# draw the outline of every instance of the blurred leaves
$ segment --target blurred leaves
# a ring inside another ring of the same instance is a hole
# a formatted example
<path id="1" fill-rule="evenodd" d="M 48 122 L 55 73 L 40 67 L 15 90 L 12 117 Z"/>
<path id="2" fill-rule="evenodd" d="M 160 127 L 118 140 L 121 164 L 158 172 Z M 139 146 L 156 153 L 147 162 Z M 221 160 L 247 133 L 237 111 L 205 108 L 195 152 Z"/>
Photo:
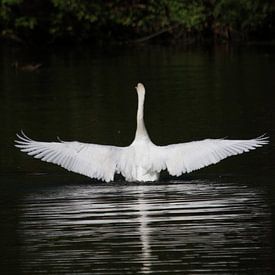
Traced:
<path id="1" fill-rule="evenodd" d="M 166 32 L 172 38 L 180 38 L 184 35 L 207 34 L 213 37 L 219 36 L 230 40 L 232 33 L 241 33 L 244 37 L 253 31 L 262 30 L 263 27 L 270 27 L 274 13 L 274 5 L 271 0 L 146 0 L 108 0 L 104 1 L 100 0 L 87 1 L 83 0 L 2 0 L 0 4 L 0 27 L 2 35 L 8 31 L 21 38 L 34 40 L 38 38 L 45 41 L 50 41 L 71 39 L 76 41 L 91 40 L 98 40 L 126 41 L 159 32 L 163 29 L 171 30 Z"/>
<path id="2" fill-rule="evenodd" d="M 246 34 L 250 31 L 255 30 L 263 25 L 265 20 L 271 12 L 272 4 L 271 6 L 271 1 L 261 0 L 255 0 L 251 1 L 247 0 L 221 0 L 217 2 L 213 9 L 214 23 L 216 27 L 225 27 L 231 30 L 234 30 L 244 34 Z"/>

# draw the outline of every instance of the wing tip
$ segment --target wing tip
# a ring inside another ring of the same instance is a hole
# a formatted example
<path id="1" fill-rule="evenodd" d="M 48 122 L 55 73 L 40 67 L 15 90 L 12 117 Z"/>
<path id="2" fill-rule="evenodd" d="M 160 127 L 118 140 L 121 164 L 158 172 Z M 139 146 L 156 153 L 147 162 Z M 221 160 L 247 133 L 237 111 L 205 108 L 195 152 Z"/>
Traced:
<path id="1" fill-rule="evenodd" d="M 264 145 L 265 145 L 269 143 L 269 135 L 268 137 L 267 133 L 265 133 L 261 135 L 254 140 L 258 143 L 256 144 L 261 146 Z"/>
<path id="2" fill-rule="evenodd" d="M 22 129 L 21 129 L 19 133 L 16 133 L 16 135 L 17 139 L 14 140 L 15 144 L 15 147 L 20 148 L 24 148 L 24 147 L 34 141 L 28 137 L 24 132 Z"/>

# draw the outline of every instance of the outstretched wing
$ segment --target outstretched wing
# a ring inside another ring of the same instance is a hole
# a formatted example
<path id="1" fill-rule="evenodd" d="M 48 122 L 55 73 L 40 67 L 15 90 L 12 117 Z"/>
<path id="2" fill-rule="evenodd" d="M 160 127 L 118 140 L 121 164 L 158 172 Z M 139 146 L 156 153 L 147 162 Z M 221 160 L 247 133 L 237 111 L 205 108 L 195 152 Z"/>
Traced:
<path id="1" fill-rule="evenodd" d="M 268 137 L 261 136 L 255 139 L 245 140 L 237 140 L 215 139 L 207 139 L 200 141 L 191 142 L 158 147 L 158 154 L 162 162 L 160 166 L 163 168 L 165 167 L 171 175 L 176 176 L 193 171 L 218 162 L 230 156 L 236 155 L 245 152 L 247 152 L 268 143 Z"/>
<path id="2" fill-rule="evenodd" d="M 76 141 L 72 142 L 66 142 L 62 141 L 58 142 L 41 142 L 30 139 L 22 131 L 21 135 L 16 134 L 19 140 L 15 140 L 16 144 L 15 146 L 19 148 L 22 152 L 26 152 L 27 154 L 39 159 L 59 165 L 68 170 L 93 178 L 101 179 L 108 182 L 113 180 L 120 152 L 124 148 L 122 147 L 82 143 Z"/>

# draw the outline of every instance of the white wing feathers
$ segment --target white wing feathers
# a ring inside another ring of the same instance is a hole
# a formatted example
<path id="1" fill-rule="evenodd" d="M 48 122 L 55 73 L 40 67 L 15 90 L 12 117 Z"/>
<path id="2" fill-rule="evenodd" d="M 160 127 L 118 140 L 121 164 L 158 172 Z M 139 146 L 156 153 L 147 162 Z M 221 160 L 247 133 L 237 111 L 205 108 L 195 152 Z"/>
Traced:
<path id="1" fill-rule="evenodd" d="M 127 147 L 121 147 L 74 142 L 41 142 L 30 139 L 22 131 L 22 135 L 17 135 L 16 146 L 22 151 L 36 158 L 59 165 L 68 170 L 94 178 L 100 179 L 108 182 L 113 180 L 115 173 L 120 173 L 127 178 L 135 178 L 135 172 L 140 166 L 145 171 L 152 173 L 158 173 L 162 170 L 167 169 L 172 176 L 176 176 L 193 171 L 218 162 L 230 156 L 240 154 L 264 145 L 268 143 L 268 137 L 261 136 L 255 139 L 243 140 L 208 139 L 186 143 L 175 144 L 164 146 L 157 146 L 150 142 L 143 148 L 135 148 L 133 144 Z"/>
<path id="2" fill-rule="evenodd" d="M 268 143 L 268 137 L 261 136 L 255 139 L 245 140 L 237 140 L 215 139 L 206 139 L 201 141 L 197 141 L 186 143 L 176 144 L 165 146 L 160 146 L 159 149 L 160 158 L 170 174 L 174 176 L 178 176 L 182 174 L 182 173 L 186 173 L 202 168 L 211 164 L 214 164 L 228 157 L 252 150 L 262 146 Z"/>
<path id="3" fill-rule="evenodd" d="M 21 135 L 16 134 L 19 139 L 15 141 L 16 145 L 22 152 L 26 152 L 27 154 L 44 161 L 53 163 L 63 167 L 70 171 L 85 175 L 89 177 L 100 179 L 108 182 L 113 180 L 116 169 L 118 152 L 121 150 L 121 147 L 110 146 L 106 145 L 101 145 L 82 143 L 74 141 L 75 142 L 41 142 L 30 139 L 22 132 Z"/>

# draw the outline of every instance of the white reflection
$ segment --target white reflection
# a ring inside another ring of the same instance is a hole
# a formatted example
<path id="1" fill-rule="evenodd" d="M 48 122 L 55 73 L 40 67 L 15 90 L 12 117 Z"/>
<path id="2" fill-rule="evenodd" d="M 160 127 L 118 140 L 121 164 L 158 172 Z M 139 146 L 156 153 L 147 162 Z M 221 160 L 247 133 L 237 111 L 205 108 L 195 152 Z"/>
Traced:
<path id="1" fill-rule="evenodd" d="M 171 271 L 178 269 L 184 271 L 189 266 L 210 271 L 220 268 L 221 264 L 229 262 L 237 266 L 243 264 L 243 259 L 251 259 L 247 264 L 247 268 L 259 257 L 268 258 L 269 240 L 271 226 L 269 209 L 266 204 L 264 193 L 259 189 L 252 188 L 238 183 L 214 184 L 193 184 L 109 186 L 66 186 L 66 188 L 41 188 L 25 196 L 18 205 L 20 212 L 18 232 L 24 257 L 20 261 L 25 274 L 30 274 L 35 269 L 54 271 L 58 269 L 69 275 L 72 270 L 77 270 L 81 273 L 89 273 L 91 266 L 96 270 L 101 270 L 103 275 L 114 269 L 118 274 L 127 273 L 138 272 L 144 274 L 166 270 Z M 160 253 L 163 260 L 159 261 Z"/>
<path id="2" fill-rule="evenodd" d="M 141 261 L 143 265 L 142 268 L 142 273 L 150 273 L 151 269 L 151 247 L 150 243 L 151 233 L 151 229 L 149 226 L 148 209 L 149 207 L 144 196 L 143 190 L 141 188 L 140 196 L 139 196 L 137 208 L 139 211 L 140 216 L 139 217 L 140 227 L 139 225 L 140 238 L 142 246 L 142 248 Z"/>

